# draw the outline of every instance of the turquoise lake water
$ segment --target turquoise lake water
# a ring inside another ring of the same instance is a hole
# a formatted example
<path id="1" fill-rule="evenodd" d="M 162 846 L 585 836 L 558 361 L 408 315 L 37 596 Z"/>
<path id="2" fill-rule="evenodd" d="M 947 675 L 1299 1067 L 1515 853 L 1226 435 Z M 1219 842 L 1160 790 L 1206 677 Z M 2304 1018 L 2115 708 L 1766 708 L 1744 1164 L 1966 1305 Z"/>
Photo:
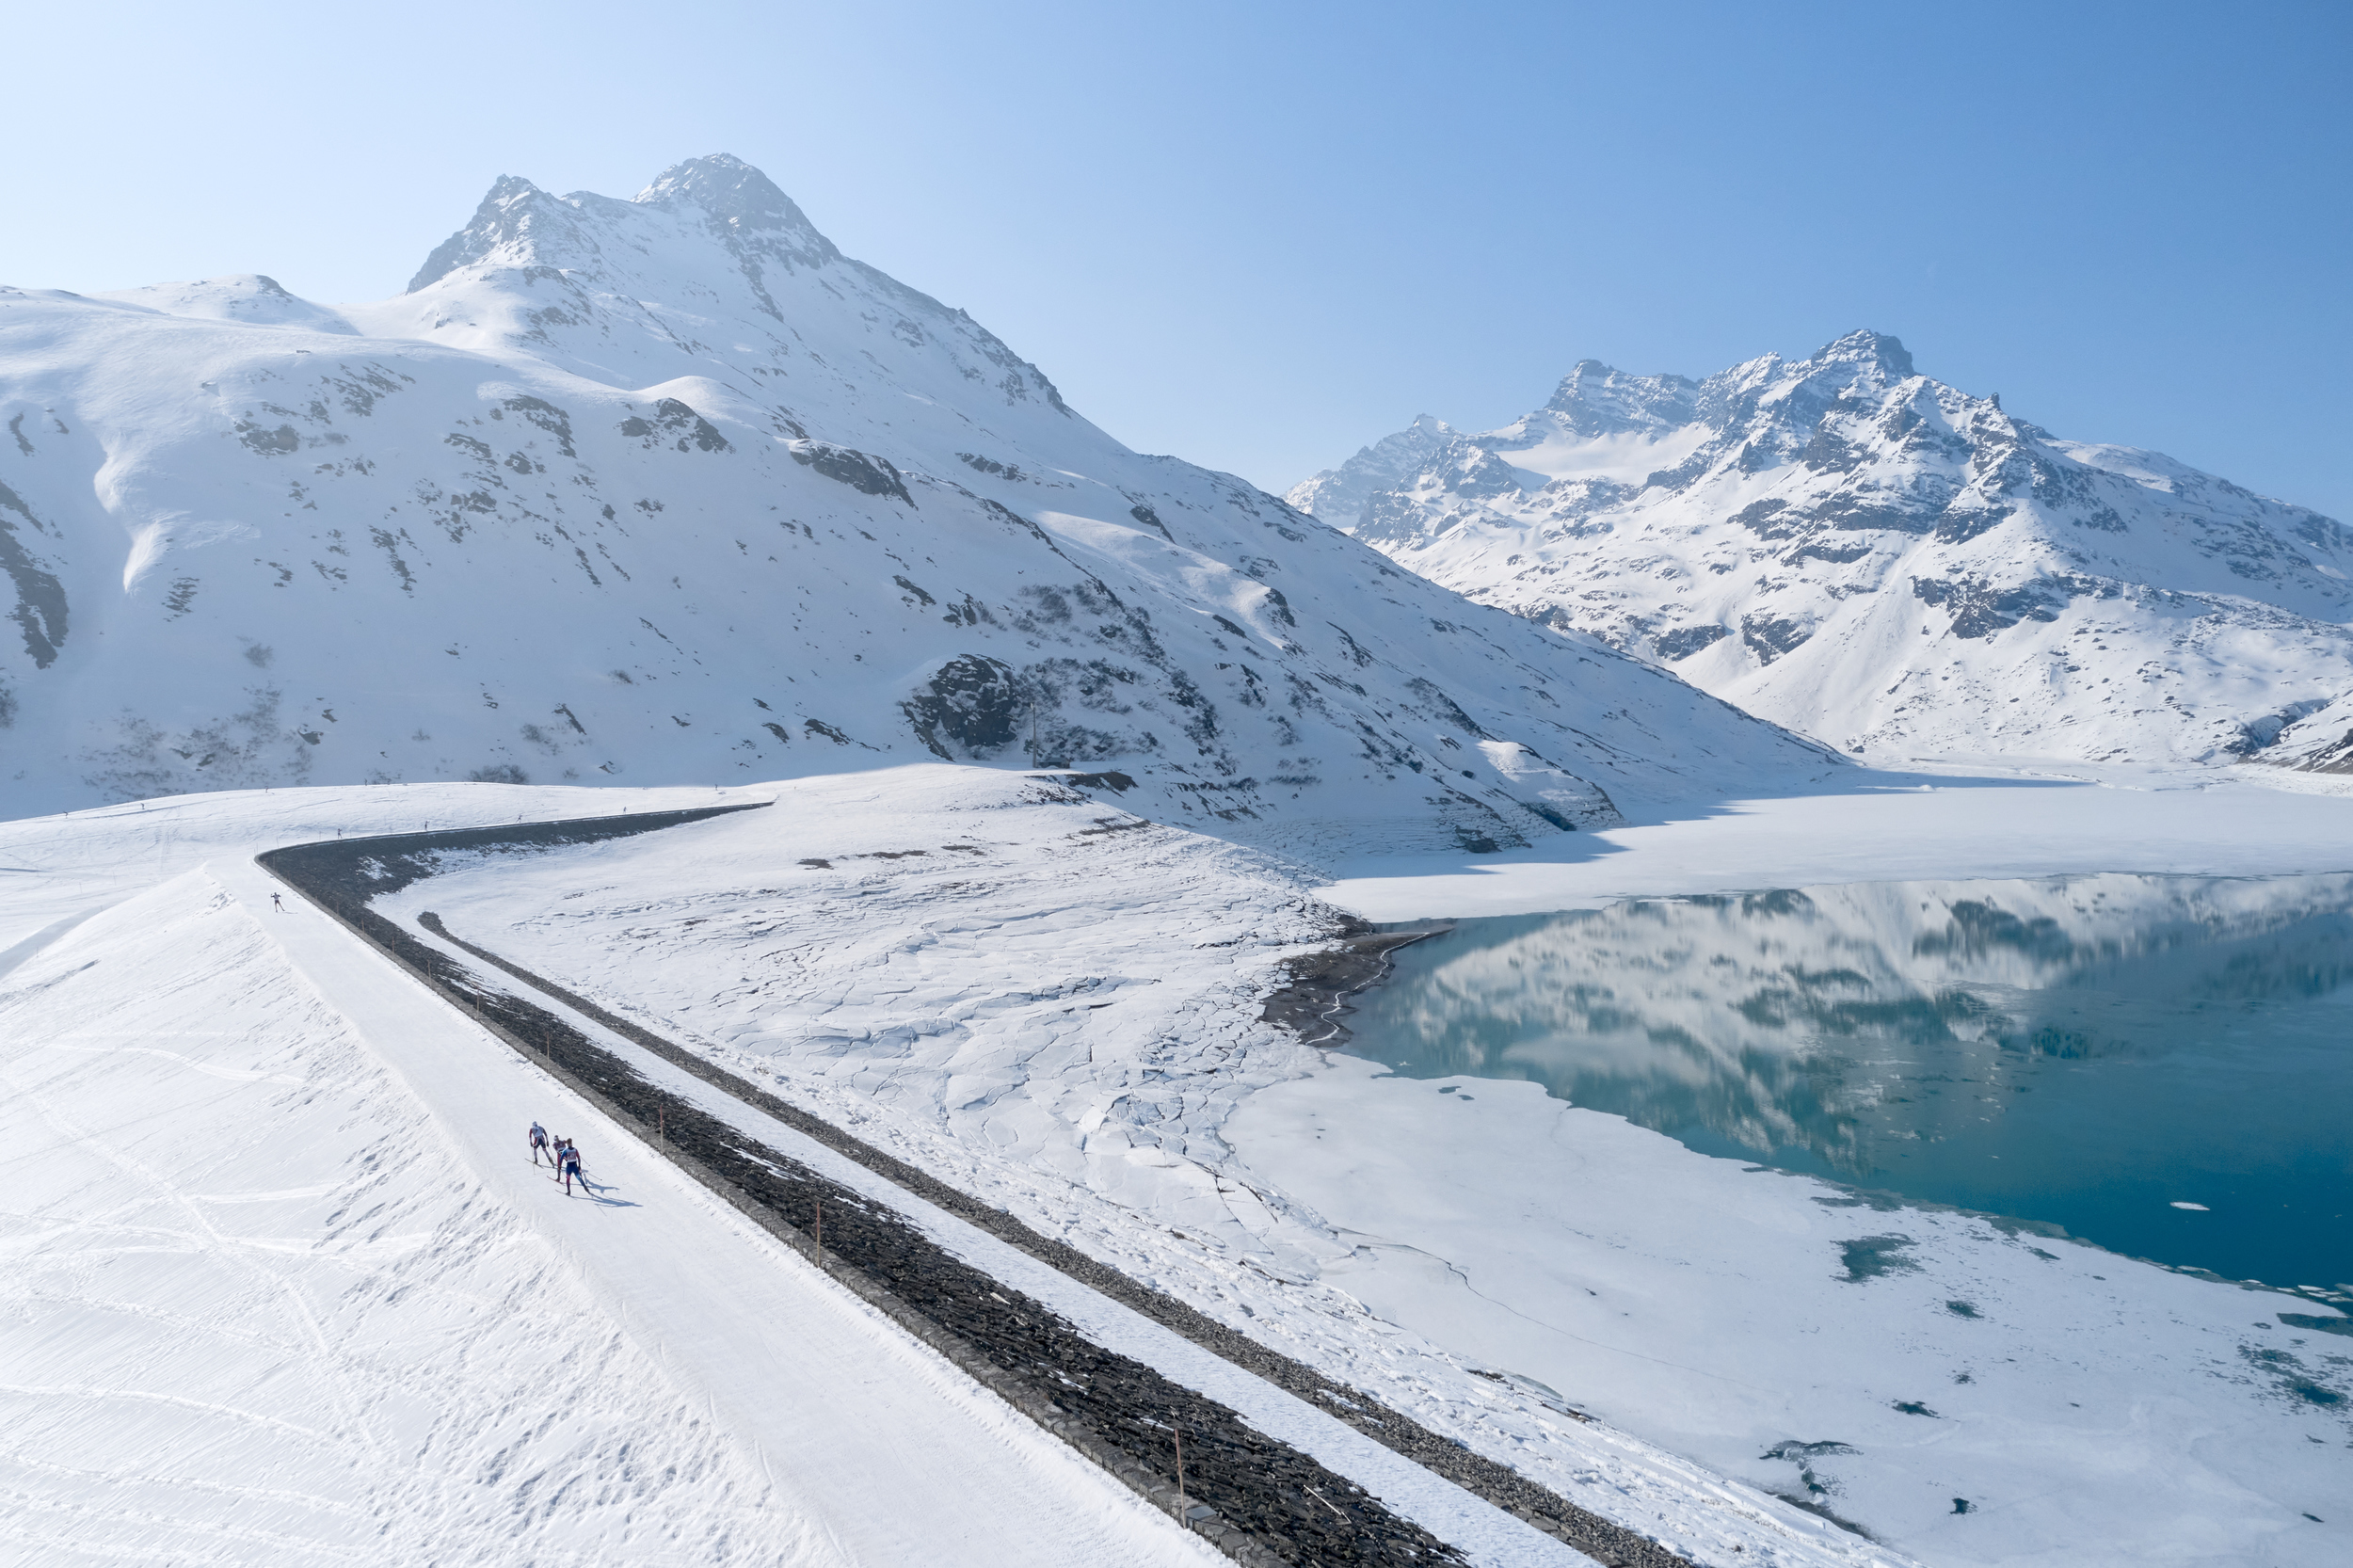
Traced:
<path id="1" fill-rule="evenodd" d="M 2241 1279 L 2353 1291 L 2353 875 L 2244 879 L 2102 875 L 2026 881 L 1866 884 L 1713 898 L 1631 901 L 1597 910 L 1471 920 L 1401 951 L 1390 981 L 1356 1000 L 1351 1050 L 1412 1076 L 1527 1080 L 1578 1106 L 1620 1114 L 1706 1154 L 1826 1177 L 1861 1189 L 2042 1223 L 2117 1252 Z"/>

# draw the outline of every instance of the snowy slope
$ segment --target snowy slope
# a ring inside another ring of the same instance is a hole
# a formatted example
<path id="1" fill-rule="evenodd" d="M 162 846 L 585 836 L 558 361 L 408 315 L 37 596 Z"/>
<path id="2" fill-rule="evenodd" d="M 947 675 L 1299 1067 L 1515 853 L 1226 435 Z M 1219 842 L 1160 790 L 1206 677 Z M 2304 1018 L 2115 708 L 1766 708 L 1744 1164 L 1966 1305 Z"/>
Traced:
<path id="1" fill-rule="evenodd" d="M 1844 1208 L 1815 1183 L 1696 1156 L 1667 1138 L 1510 1084 L 1474 1085 L 1476 1103 L 1305 1048 L 1257 1016 L 1277 964 L 1330 924 L 1301 874 L 1252 851 L 1066 800 L 1001 773 L 931 765 L 786 784 L 776 806 L 683 831 L 527 856 L 461 857 L 384 903 L 526 962 L 1037 1226 L 1704 1563 L 1864 1564 L 1905 1560 L 1763 1495 L 1821 1485 L 1829 1508 L 1934 1563 L 2326 1563 L 2343 1560 L 2344 1409 L 2295 1394 L 2293 1378 L 2342 1385 L 2330 1341 L 2278 1320 L 2313 1303 L 2180 1275 L 2064 1241 L 2030 1248 L 1969 1215 Z M 367 1348 L 420 1345 L 401 1386 L 480 1375 L 448 1395 L 491 1441 L 552 1374 L 476 1300 L 516 1281 L 556 1337 L 604 1348 L 617 1292 L 660 1285 L 616 1230 L 557 1236 L 473 1166 L 471 1139 L 508 1140 L 517 1078 L 449 1070 L 467 1027 L 425 1026 L 319 947 L 340 934 L 255 910 L 258 849 L 351 833 L 735 802 L 770 792 L 447 785 L 216 793 L 0 824 L 0 1063 L 16 1087 L 7 1134 L 19 1257 L 0 1350 L 79 1392 L 48 1408 L 88 1464 L 3 1443 L 19 1491 L 86 1536 L 138 1528 L 194 1542 L 251 1447 L 163 1472 L 139 1444 L 189 1400 L 281 1416 L 287 1404 L 226 1400 L 189 1354 L 150 1357 L 136 1386 L 99 1380 L 120 1332 L 180 1334 L 221 1252 L 120 1253 L 125 1191 L 88 1174 L 95 1133 L 195 1195 L 281 1194 L 287 1206 L 222 1206 L 296 1280 L 352 1281 L 331 1325 L 354 1342 L 341 1374 L 367 1401 L 388 1374 Z M 1449 856 L 1446 872 L 1326 890 L 1375 918 L 1831 880 L 2007 874 L 2016 863 L 2230 872 L 2342 870 L 2345 801 L 2183 768 L 2172 788 L 2100 789 L 2031 780 L 1916 781 L 1844 769 L 1839 791 L 1553 842 L 1582 856 Z M 451 1506 L 432 1526 L 449 1561 L 510 1539 L 504 1502 L 533 1474 L 585 1476 L 620 1448 L 679 1466 L 680 1509 L 618 1477 L 532 1516 L 550 1549 L 619 1540 L 701 1551 L 697 1508 L 754 1510 L 753 1560 L 781 1559 L 806 1505 L 743 1500 L 735 1457 L 764 1447 L 737 1414 L 698 1437 L 680 1357 L 708 1329 L 622 1314 L 632 1339 L 673 1347 L 651 1371 L 616 1341 L 563 1430 L 575 1448 L 520 1445 L 504 1471 L 393 1432 L 394 1465 L 352 1464 L 286 1436 L 316 1499 L 299 1528 L 329 1536 L 429 1482 Z M 207 1320 L 248 1345 L 248 1389 L 326 1375 L 266 1291 L 221 1298 Z M 1854 1284 L 1836 1262 L 1849 1240 L 1909 1235 L 1918 1272 Z M 758 1236 L 692 1248 L 695 1273 L 742 1268 Z M 563 1267 L 510 1261 L 538 1244 L 565 1252 L 585 1296 L 558 1291 Z M 175 1483 L 127 1524 L 116 1486 Z M 422 1233 L 426 1244 L 381 1258 L 357 1243 Z M 189 893 L 203 866 L 242 905 Z M 1049 1488 L 1044 1499 L 1089 1517 L 1081 1493 Z"/>
<path id="2" fill-rule="evenodd" d="M 2349 693 L 2315 709 L 2281 729 L 2274 744 L 2261 754 L 2263 760 L 2303 770 L 2323 773 L 2353 773 L 2353 693 Z"/>
<path id="3" fill-rule="evenodd" d="M 1218 1129 L 1239 1105 L 1313 1068 L 1321 1056 L 1257 1016 L 1280 959 L 1327 936 L 1334 921 L 1295 870 L 1224 841 L 1113 814 L 998 774 L 936 765 L 800 781 L 785 788 L 776 808 L 664 834 L 526 857 L 446 856 L 441 873 L 378 899 L 376 908 L 410 929 L 430 909 L 454 932 L 651 1028 L 1089 1253 L 1499 1459 L 1577 1504 L 1659 1538 L 1696 1561 L 1897 1561 L 1623 1431 L 1580 1424 L 1529 1390 L 1472 1375 L 1431 1336 L 1401 1334 L 1316 1275 L 1330 1239 L 1301 1223 L 1286 1196 L 1236 1176 Z"/>
<path id="4" fill-rule="evenodd" d="M 1234 478 L 1127 450 L 1069 409 L 1046 376 L 967 316 L 841 255 L 757 169 L 720 156 L 679 165 L 633 200 L 552 194 L 506 178 L 396 299 L 336 311 L 297 299 L 259 276 L 161 286 L 98 298 L 0 289 L 0 556 L 13 624 L 0 648 L 0 780 L 11 813 L 206 788 L 436 778 L 724 783 L 936 758 L 1118 772 L 1137 781 L 1128 805 L 1311 853 L 1360 843 L 1510 845 L 1657 801 L 1821 770 L 1819 755 L 1634 660 L 1465 603 Z"/>
<path id="5" fill-rule="evenodd" d="M 711 803 L 714 792 L 462 785 L 229 792 L 0 825 L 0 1036 L 16 1256 L 0 1326 L 11 1396 L 43 1418 L 0 1445 L 14 1494 L 36 1504 L 8 1526 L 60 1561 L 134 1537 L 175 1560 L 253 1560 L 259 1547 L 221 1529 L 224 1513 L 275 1508 L 271 1560 L 379 1538 L 436 1561 L 1180 1561 L 1195 1544 L 875 1322 L 857 1354 L 858 1316 L 776 1246 L 297 900 L 273 913 L 253 852 L 326 837 Z M 1564 1495 L 1709 1562 L 1861 1568 L 1906 1561 L 1614 1429 L 1581 1424 L 1381 1320 L 1253 1241 L 1273 1215 L 1202 1162 L 1237 1096 L 1304 1070 L 1315 1057 L 1254 1019 L 1275 961 L 1332 920 L 1303 896 L 1298 873 L 1232 845 L 1122 818 L 1002 773 L 932 765 L 784 785 L 776 808 L 576 852 L 452 858 L 447 871 L 386 901 L 389 913 L 437 903 L 453 931 L 537 958 L 634 1012 L 685 999 L 688 1027 L 723 1026 L 719 1059 L 776 1074 L 776 1090 L 1233 1323 L 1385 1393 Z M 514 1136 L 546 1104 L 624 1203 L 551 1208 Z M 1465 1496 L 1327 1419 L 1371 1460 L 1327 1459 L 1433 1528 Z M 1158 1350 L 1034 1278 L 1021 1285 L 1193 1387 L 1241 1375 L 1187 1344 Z M 643 927 L 631 969 L 677 989 L 606 988 L 571 970 L 632 923 Z M 1505 1552 L 1515 1520 L 1446 1526 L 1480 1563 L 1558 1560 L 1558 1547 Z M 785 915 L 784 963 L 743 944 L 766 905 Z M 766 977 L 779 1050 L 737 1027 Z M 1075 1126 L 1107 1180 L 1089 1181 L 1071 1160 Z M 1287 1440 L 1281 1410 L 1235 1400 Z M 900 1418 L 924 1394 L 938 1406 L 921 1429 Z"/>
<path id="6" fill-rule="evenodd" d="M 2324 1335 L 2292 1345 L 2275 1316 L 2313 1303 L 2186 1277 L 2071 1241 L 2033 1248 L 1978 1216 L 1871 1209 L 1823 1185 L 1693 1154 L 1669 1138 L 1513 1084 L 1468 1085 L 1477 1104 L 1305 1048 L 1258 1018 L 1259 988 L 1320 918 L 1295 875 L 1233 845 L 1061 808 L 1008 808 L 1005 780 L 933 767 L 795 784 L 783 809 L 722 820 L 690 841 L 655 836 L 517 862 L 460 863 L 382 902 L 408 920 L 432 908 L 456 931 L 840 1120 L 904 1157 L 1622 1522 L 1655 1518 L 1680 1552 L 1711 1563 L 1792 1551 L 1793 1518 L 1761 1493 L 1810 1494 L 1899 1550 L 1940 1564 L 2315 1563 L 2339 1551 L 2299 1516 L 2345 1484 L 2344 1409 L 2302 1400 L 2265 1367 L 2346 1388 Z M 2223 871 L 2342 869 L 2346 803 L 2245 787 L 2153 792 L 2017 784 L 1902 792 L 1816 800 L 1803 846 L 1869 878 L 1898 858 L 2019 854 L 2018 821 L 2031 813 L 2088 858 L 2162 871 L 2180 853 Z M 1785 801 L 1714 819 L 1580 836 L 1579 888 L 1643 887 L 1635 844 L 1675 841 L 1722 887 L 1785 886 L 1755 840 Z M 1850 1240 L 1908 1235 L 1918 1271 L 1863 1288 L 1837 1262 Z M 1834 930 L 1772 955 L 1794 968 L 1867 967 Z M 1684 974 L 1729 954 L 1663 926 L 1653 937 Z M 1932 987 L 1943 973 L 1899 933 L 1886 967 Z M 1457 856 L 1467 881 L 1506 885 L 1514 867 Z M 1923 1400 L 1951 1419 L 1931 1423 L 1897 1408 Z M 1658 1001 L 1654 1022 L 1694 1024 Z M 1978 1304 L 1965 1326 L 1946 1301 Z"/>
<path id="7" fill-rule="evenodd" d="M 1655 660 L 1747 710 L 1859 754 L 1899 757 L 1969 754 L 2227 761 L 2262 753 L 2285 727 L 2353 688 L 2353 529 L 2142 450 L 2061 440 L 1999 408 L 1918 374 L 1896 339 L 1859 330 L 1794 363 L 1769 355 L 1697 382 L 1579 363 L 1544 408 L 1499 430 L 1463 434 L 1428 416 L 1293 489 L 1290 501 L 1463 594 Z"/>
<path id="8" fill-rule="evenodd" d="M 1220 1561 L 1117 1484 L 600 1119 L 311 910 L 270 908 L 269 881 L 244 856 L 179 872 L 169 851 L 141 856 L 150 883 L 40 947 L 0 958 L 0 1129 L 10 1267 L 0 1289 L 0 1467 L 10 1503 L 0 1522 L 0 1560 L 15 1562 L 744 1563 Z M 159 822 L 92 818 L 11 839 L 0 933 L 20 915 L 15 887 L 53 880 L 24 862 L 154 843 Z M 520 1129 L 535 1115 L 583 1140 L 600 1184 L 597 1201 L 568 1200 L 523 1158 Z M 248 850 L 273 837 L 264 797 L 230 797 L 202 831 Z"/>

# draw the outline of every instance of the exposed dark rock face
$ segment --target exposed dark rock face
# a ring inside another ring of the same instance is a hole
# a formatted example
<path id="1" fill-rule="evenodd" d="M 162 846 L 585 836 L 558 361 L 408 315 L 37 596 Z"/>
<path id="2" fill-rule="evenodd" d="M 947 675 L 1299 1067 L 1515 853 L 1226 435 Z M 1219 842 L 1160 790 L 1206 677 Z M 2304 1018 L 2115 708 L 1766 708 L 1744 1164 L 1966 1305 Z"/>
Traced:
<path id="1" fill-rule="evenodd" d="M 898 470 L 887 459 L 824 441 L 807 440 L 793 441 L 788 449 L 794 461 L 866 494 L 893 497 L 912 506 L 914 503 Z"/>
<path id="2" fill-rule="evenodd" d="M 729 450 L 729 443 L 719 431 L 687 404 L 666 397 L 656 404 L 652 417 L 632 416 L 620 423 L 621 435 L 639 440 L 645 448 L 672 444 L 677 451 L 720 452 Z M 568 451 L 568 423 L 556 426 L 542 426 L 554 429 Z"/>
<path id="3" fill-rule="evenodd" d="M 6 572 L 14 588 L 16 602 L 8 614 L 23 636 L 25 650 L 36 669 L 45 669 L 54 664 L 66 639 L 69 615 L 62 584 L 23 541 L 18 526 L 19 520 L 38 534 L 47 532 L 23 499 L 5 485 L 0 483 L 0 571 Z"/>
<path id="4" fill-rule="evenodd" d="M 1730 629 L 1720 625 L 1696 625 L 1677 628 L 1660 633 L 1653 639 L 1658 658 L 1667 663 L 1677 662 L 1707 648 L 1730 633 Z"/>
<path id="5" fill-rule="evenodd" d="M 1002 661 L 977 655 L 962 655 L 949 661 L 902 707 L 913 729 L 933 753 L 944 760 L 959 760 L 991 757 L 1015 742 L 1016 724 L 1030 705 L 1019 676 Z"/>

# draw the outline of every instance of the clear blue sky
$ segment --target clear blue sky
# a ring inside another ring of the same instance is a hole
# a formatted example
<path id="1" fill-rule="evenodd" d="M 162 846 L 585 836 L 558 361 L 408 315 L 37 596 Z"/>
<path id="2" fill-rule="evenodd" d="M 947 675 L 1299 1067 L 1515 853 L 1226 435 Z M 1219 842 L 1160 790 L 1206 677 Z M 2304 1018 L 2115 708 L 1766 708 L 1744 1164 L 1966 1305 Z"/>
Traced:
<path id="1" fill-rule="evenodd" d="M 2319 3 L 1224 5 L 710 4 L 112 5 L 16 7 L 7 25 L 8 220 L 0 230 L 0 281 L 87 291 L 250 270 L 328 302 L 392 295 L 501 172 L 625 197 L 677 158 L 725 150 L 762 166 L 843 248 L 977 316 L 1056 379 L 1074 405 L 1120 438 L 1283 487 L 1425 411 L 1477 428 L 1533 408 L 1577 359 L 1699 376 L 1769 350 L 1795 356 L 1859 325 L 1901 336 L 1922 369 L 2073 438 L 2145 445 L 2353 521 L 2353 2 Z"/>

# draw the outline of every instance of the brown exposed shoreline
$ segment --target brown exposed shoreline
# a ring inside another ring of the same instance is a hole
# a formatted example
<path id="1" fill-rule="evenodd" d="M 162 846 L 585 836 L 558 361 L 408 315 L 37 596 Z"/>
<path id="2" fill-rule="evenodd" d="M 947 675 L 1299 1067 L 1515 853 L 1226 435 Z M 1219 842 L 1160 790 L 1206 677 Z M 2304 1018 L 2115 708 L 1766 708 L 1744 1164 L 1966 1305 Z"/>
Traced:
<path id="1" fill-rule="evenodd" d="M 1295 1032 L 1304 1043 L 1326 1049 L 1345 1047 L 1352 1033 L 1340 1018 L 1354 1011 L 1348 999 L 1385 980 L 1393 966 L 1392 954 L 1407 945 L 1453 929 L 1449 922 L 1406 931 L 1378 932 L 1366 922 L 1353 920 L 1337 944 L 1283 962 L 1286 980 L 1264 1002 L 1261 1019 Z"/>

